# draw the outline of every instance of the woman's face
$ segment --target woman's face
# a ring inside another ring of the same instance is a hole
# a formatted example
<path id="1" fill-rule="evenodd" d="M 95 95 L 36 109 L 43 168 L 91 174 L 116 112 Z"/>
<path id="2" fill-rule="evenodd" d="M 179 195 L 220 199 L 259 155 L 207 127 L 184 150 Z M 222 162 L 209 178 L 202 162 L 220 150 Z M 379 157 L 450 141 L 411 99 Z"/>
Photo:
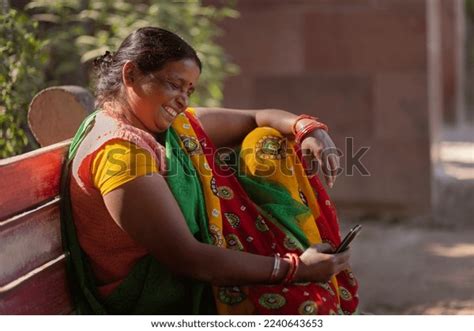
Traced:
<path id="1" fill-rule="evenodd" d="M 124 67 L 124 81 L 129 104 L 133 113 L 145 128 L 150 131 L 156 133 L 165 131 L 171 124 L 177 115 L 181 113 L 188 107 L 189 97 L 193 92 L 200 75 L 200 71 L 195 61 L 190 58 L 181 60 L 169 62 L 160 70 L 150 74 L 142 74 L 137 68 L 132 65 L 131 73 L 133 78 L 130 80 L 130 73 L 127 72 L 127 66 Z"/>

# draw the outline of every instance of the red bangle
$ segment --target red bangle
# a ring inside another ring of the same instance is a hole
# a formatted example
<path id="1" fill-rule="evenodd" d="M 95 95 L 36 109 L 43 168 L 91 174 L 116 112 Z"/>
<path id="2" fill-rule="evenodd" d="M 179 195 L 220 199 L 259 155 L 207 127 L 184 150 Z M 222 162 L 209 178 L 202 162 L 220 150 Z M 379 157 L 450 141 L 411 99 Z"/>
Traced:
<path id="1" fill-rule="evenodd" d="M 294 269 L 293 267 L 291 275 L 289 275 L 289 279 L 287 281 L 288 284 L 293 282 L 298 266 L 299 259 L 297 255 L 296 254 L 292 254 L 292 256 L 294 264 Z"/>
<path id="2" fill-rule="evenodd" d="M 300 260 L 298 255 L 296 254 L 294 254 L 295 262 L 295 267 L 294 271 L 290 280 L 290 282 L 294 282 L 295 280 L 297 271 L 299 267 L 299 264 Z"/>
<path id="3" fill-rule="evenodd" d="M 288 253 L 286 255 L 285 253 L 285 258 L 288 258 L 290 263 L 289 269 L 288 270 L 282 282 L 284 284 L 288 284 L 290 278 L 292 273 L 294 272 L 295 264 L 293 257 Z"/>
<path id="4" fill-rule="evenodd" d="M 295 140 L 297 144 L 301 143 L 302 140 L 310 133 L 318 129 L 322 129 L 326 131 L 328 131 L 328 126 L 321 122 L 320 123 L 318 118 L 311 116 L 303 114 L 303 115 L 298 116 L 294 123 L 292 127 L 292 131 L 295 137 Z M 311 119 L 312 121 L 304 126 L 301 130 L 297 130 L 297 123 L 303 119 Z"/>
<path id="5" fill-rule="evenodd" d="M 316 122 L 319 122 L 319 120 L 317 117 L 309 116 L 311 115 L 301 114 L 303 115 L 299 115 L 295 121 L 292 127 L 292 132 L 295 137 L 298 131 L 296 127 L 298 122 L 303 119 L 310 119 Z"/>
<path id="6" fill-rule="evenodd" d="M 289 284 L 293 282 L 295 278 L 296 274 L 299 264 L 299 257 L 297 254 L 293 253 L 288 253 L 284 256 L 290 259 L 290 267 L 288 271 L 286 276 L 283 281 L 284 284 Z"/>
<path id="7" fill-rule="evenodd" d="M 328 127 L 323 123 L 319 122 L 312 122 L 307 125 L 303 127 L 300 131 L 298 131 L 295 137 L 295 143 L 300 144 L 303 139 L 310 133 L 313 132 L 318 129 L 322 129 L 326 131 L 328 131 Z"/>

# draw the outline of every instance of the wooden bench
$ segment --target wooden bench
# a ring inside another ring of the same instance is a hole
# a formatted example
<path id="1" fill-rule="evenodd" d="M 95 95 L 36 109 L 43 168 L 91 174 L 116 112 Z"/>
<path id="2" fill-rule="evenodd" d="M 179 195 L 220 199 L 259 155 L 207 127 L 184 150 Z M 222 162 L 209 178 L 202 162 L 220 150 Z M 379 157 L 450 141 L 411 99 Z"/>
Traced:
<path id="1" fill-rule="evenodd" d="M 71 314 L 74 309 L 68 289 L 64 254 L 61 241 L 59 202 L 59 188 L 61 168 L 70 141 L 64 141 L 32 152 L 0 161 L 0 314 Z"/>
<path id="2" fill-rule="evenodd" d="M 31 131 L 40 145 L 44 147 L 29 153 L 6 159 L 0 160 L 0 314 L 68 314 L 74 311 L 67 283 L 65 257 L 62 247 L 59 205 L 59 187 L 61 170 L 71 138 L 84 118 L 93 111 L 94 99 L 88 90 L 79 86 L 56 86 L 40 91 L 33 99 L 29 107 L 28 120 Z"/>

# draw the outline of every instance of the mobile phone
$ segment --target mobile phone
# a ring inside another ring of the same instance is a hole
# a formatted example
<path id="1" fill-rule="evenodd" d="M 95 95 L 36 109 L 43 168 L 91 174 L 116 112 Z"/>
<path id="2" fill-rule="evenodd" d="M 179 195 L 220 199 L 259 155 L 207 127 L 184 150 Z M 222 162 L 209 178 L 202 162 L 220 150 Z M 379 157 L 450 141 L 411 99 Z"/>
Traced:
<path id="1" fill-rule="evenodd" d="M 344 238 L 336 249 L 334 253 L 338 253 L 342 252 L 347 249 L 354 238 L 355 238 L 362 228 L 362 226 L 360 225 L 355 225 Z"/>

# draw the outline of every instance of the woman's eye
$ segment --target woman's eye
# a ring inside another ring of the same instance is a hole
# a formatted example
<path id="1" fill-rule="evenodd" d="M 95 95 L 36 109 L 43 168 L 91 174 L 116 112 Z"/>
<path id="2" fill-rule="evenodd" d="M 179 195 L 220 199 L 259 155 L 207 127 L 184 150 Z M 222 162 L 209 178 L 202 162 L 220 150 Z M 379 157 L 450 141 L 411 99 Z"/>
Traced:
<path id="1" fill-rule="evenodd" d="M 169 85 L 174 89 L 179 89 L 179 86 L 176 84 L 172 82 L 168 82 Z"/>

